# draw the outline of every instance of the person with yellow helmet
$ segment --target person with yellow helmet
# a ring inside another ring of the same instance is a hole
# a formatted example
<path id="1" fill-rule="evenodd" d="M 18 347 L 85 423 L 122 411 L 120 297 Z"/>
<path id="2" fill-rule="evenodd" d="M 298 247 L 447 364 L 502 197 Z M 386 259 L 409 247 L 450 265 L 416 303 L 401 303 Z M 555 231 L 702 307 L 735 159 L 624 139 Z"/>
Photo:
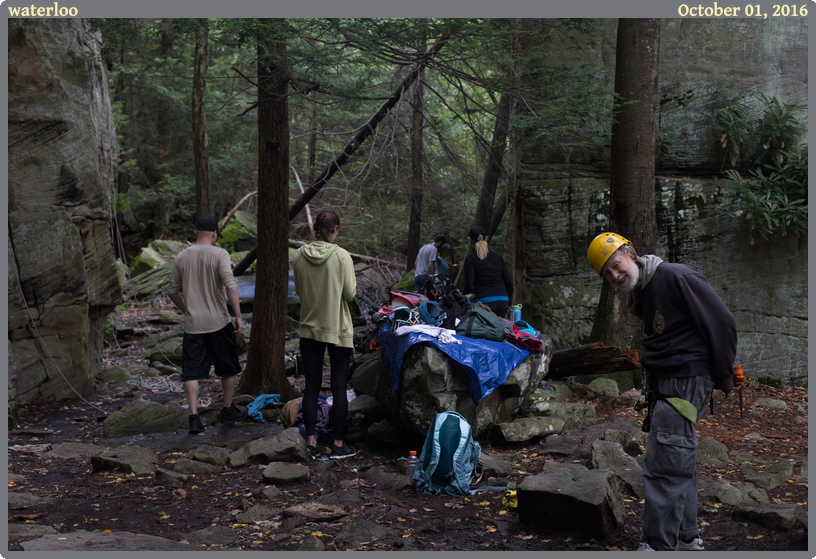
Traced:
<path id="1" fill-rule="evenodd" d="M 714 388 L 727 394 L 733 387 L 733 367 L 736 355 L 737 335 L 735 319 L 701 272 L 687 265 L 666 262 L 654 255 L 639 256 L 626 238 L 609 231 L 596 236 L 588 248 L 587 257 L 594 270 L 614 288 L 627 294 L 627 307 L 642 320 L 640 361 L 646 371 L 648 411 L 643 428 L 649 434 L 643 470 L 645 501 L 642 517 L 642 540 L 638 551 L 667 550 L 703 550 L 702 539 L 697 527 L 696 417 L 704 411 Z"/>

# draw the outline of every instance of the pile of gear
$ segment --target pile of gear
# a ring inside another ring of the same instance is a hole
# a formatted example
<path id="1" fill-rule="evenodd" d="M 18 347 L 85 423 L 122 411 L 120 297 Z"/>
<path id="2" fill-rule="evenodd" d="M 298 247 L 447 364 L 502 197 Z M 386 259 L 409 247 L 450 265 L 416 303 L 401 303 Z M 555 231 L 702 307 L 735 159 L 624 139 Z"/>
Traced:
<path id="1" fill-rule="evenodd" d="M 379 349 L 378 332 L 383 325 L 388 324 L 390 331 L 398 336 L 410 332 L 422 331 L 450 339 L 455 335 L 498 342 L 506 341 L 524 350 L 535 353 L 541 353 L 545 351 L 540 332 L 516 315 L 514 321 L 497 316 L 483 304 L 471 302 L 469 298 L 450 286 L 436 285 L 433 292 L 436 300 L 430 299 L 426 294 L 409 291 L 390 291 L 390 301 L 379 309 L 374 315 L 374 324 L 364 331 L 356 333 L 354 343 L 356 351 L 363 354 Z"/>

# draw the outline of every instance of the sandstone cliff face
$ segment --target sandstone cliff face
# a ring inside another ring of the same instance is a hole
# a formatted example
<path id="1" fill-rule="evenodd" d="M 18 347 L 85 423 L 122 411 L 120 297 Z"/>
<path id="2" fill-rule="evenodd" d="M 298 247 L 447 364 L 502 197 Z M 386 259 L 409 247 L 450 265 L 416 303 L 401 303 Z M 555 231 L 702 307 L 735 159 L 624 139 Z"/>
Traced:
<path id="1" fill-rule="evenodd" d="M 714 94 L 718 80 L 753 89 L 787 102 L 807 102 L 807 21 L 788 19 L 767 24 L 745 20 L 662 20 L 659 77 L 660 96 L 664 99 L 676 99 L 660 105 L 658 116 L 659 135 L 670 139 L 658 162 L 656 186 L 657 218 L 657 256 L 700 268 L 735 316 L 739 332 L 738 361 L 750 377 L 770 376 L 791 382 L 807 380 L 807 239 L 777 235 L 766 242 L 757 235 L 753 246 L 745 222 L 729 219 L 729 194 L 725 180 L 714 180 L 723 158 L 715 125 L 716 109 Z M 523 278 L 524 317 L 552 338 L 556 350 L 585 343 L 591 331 L 602 283 L 585 259 L 589 241 L 609 226 L 609 146 L 594 145 L 574 152 L 569 165 L 557 154 L 529 146 L 523 148 L 518 182 L 521 204 L 516 204 L 505 249 L 517 278 Z M 553 51 L 543 66 L 559 64 L 565 60 L 595 62 L 604 68 L 603 76 L 611 85 L 614 74 L 616 21 L 604 21 L 600 47 L 583 53 Z M 694 94 L 681 105 L 675 100 L 690 90 Z M 758 102 L 750 110 L 760 114 Z"/>
<path id="2" fill-rule="evenodd" d="M 116 145 L 104 67 L 100 55 L 101 36 L 91 33 L 86 23 L 77 19 L 9 19 L 9 23 L 8 240 L 8 272 L 10 396 L 15 392 L 17 403 L 24 404 L 39 399 L 76 398 L 75 390 L 84 395 L 91 392 L 93 376 L 99 372 L 106 316 L 121 299 L 110 232 L 111 196 Z M 29 324 L 29 312 L 37 328 Z"/>

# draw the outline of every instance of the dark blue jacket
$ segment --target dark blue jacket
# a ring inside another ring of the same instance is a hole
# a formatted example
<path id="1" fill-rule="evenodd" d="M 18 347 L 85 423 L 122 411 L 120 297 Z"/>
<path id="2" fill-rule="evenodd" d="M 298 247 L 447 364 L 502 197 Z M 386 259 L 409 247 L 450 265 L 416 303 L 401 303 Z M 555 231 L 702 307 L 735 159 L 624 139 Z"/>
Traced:
<path id="1" fill-rule="evenodd" d="M 652 278 L 642 292 L 642 300 L 636 309 L 643 320 L 640 361 L 648 372 L 657 376 L 668 377 L 690 376 L 702 373 L 706 367 L 715 381 L 733 374 L 737 342 L 736 323 L 731 313 L 702 273 L 686 265 L 663 262 L 658 266 Z"/>

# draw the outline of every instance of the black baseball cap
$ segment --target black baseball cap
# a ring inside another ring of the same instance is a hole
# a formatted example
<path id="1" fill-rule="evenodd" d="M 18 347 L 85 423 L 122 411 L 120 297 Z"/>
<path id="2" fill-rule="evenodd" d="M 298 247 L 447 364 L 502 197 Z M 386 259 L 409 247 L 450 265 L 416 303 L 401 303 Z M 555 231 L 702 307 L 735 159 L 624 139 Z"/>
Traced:
<path id="1" fill-rule="evenodd" d="M 202 231 L 216 232 L 218 237 L 222 239 L 222 236 L 218 230 L 218 223 L 214 218 L 210 217 L 206 217 L 198 221 L 196 229 Z"/>

